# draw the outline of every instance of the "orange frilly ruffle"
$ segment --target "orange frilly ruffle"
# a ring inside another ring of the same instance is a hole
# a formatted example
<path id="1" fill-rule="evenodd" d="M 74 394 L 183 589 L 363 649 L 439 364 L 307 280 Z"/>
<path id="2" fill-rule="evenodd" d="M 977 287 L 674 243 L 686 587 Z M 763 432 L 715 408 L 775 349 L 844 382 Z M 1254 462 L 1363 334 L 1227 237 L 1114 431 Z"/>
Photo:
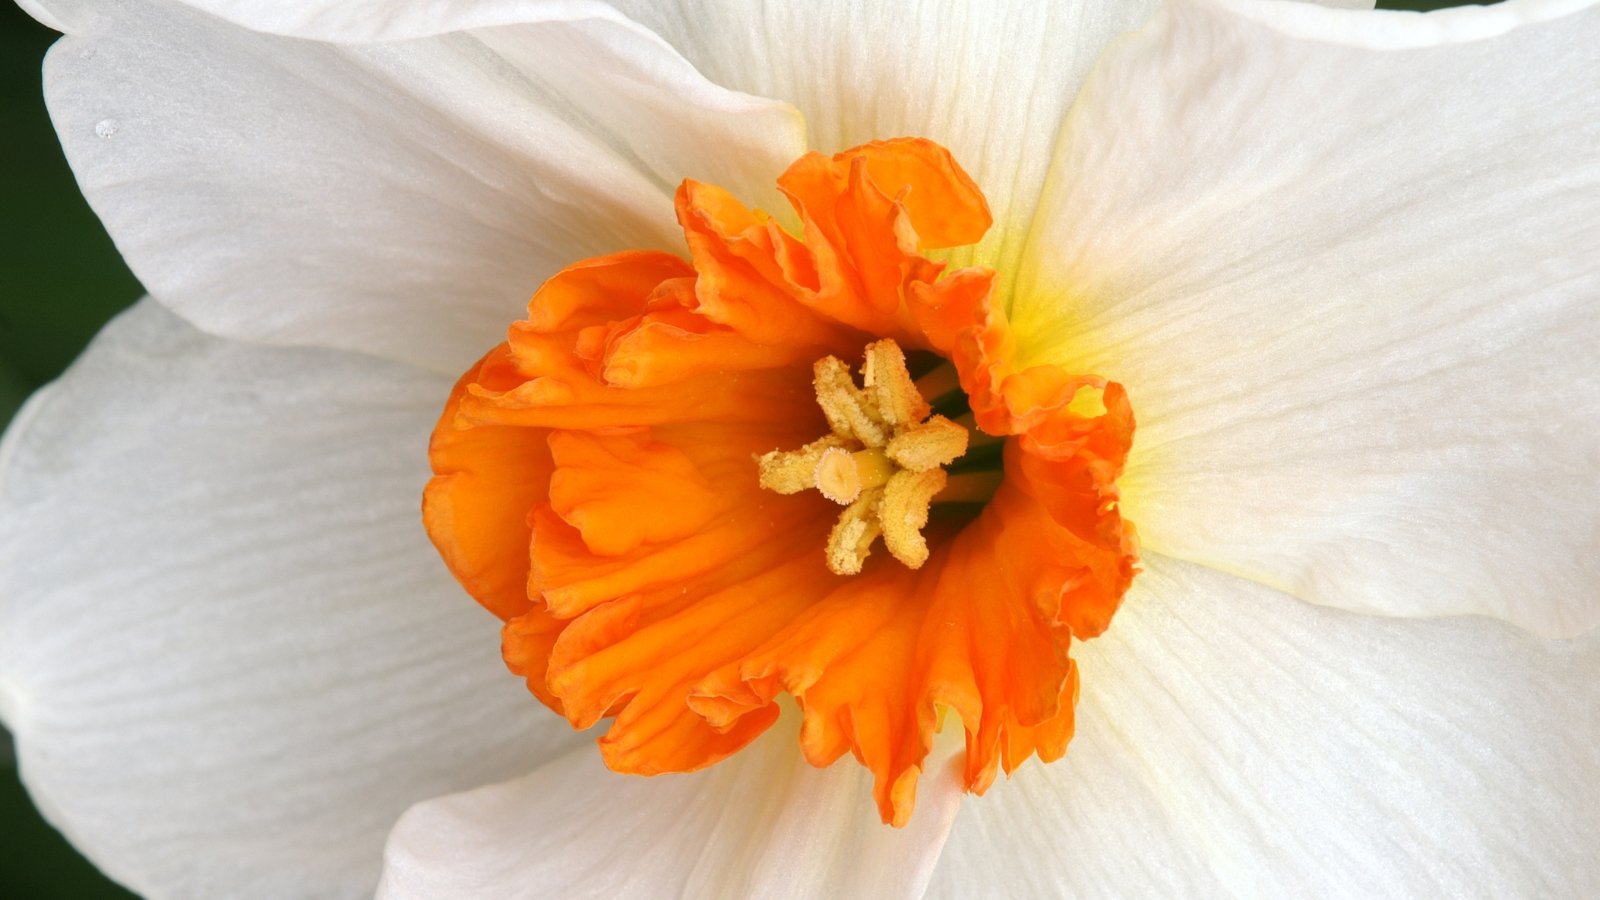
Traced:
<path id="1" fill-rule="evenodd" d="M 691 259 L 655 252 L 620 253 L 571 265 L 541 286 L 523 320 L 456 385 L 433 437 L 423 520 L 446 562 L 472 595 L 502 619 L 504 658 L 539 698 L 580 728 L 613 718 L 599 745 L 610 768 L 644 774 L 699 769 L 738 751 L 777 719 L 779 692 L 793 695 L 803 713 L 802 752 L 819 767 L 849 752 L 874 773 L 876 801 L 884 821 L 905 823 L 942 706 L 954 712 L 966 733 L 966 786 L 978 792 L 1032 755 L 1057 759 L 1072 735 L 1077 682 L 1069 644 L 1104 630 L 1135 572 L 1136 540 L 1118 512 L 1116 487 L 1135 425 L 1120 385 L 1050 367 L 1013 369 L 1013 339 L 987 269 L 946 271 L 923 250 L 975 242 L 991 224 L 983 195 L 943 148 L 926 140 L 874 142 L 831 157 L 808 153 L 778 179 L 805 226 L 797 237 L 714 186 L 686 181 L 676 200 Z M 755 457 L 769 450 L 799 446 L 827 431 L 811 388 L 811 362 L 827 354 L 857 360 L 865 343 L 886 337 L 953 361 L 980 428 L 1007 441 L 1002 486 L 975 519 L 934 515 L 929 563 L 914 572 L 877 552 L 859 576 L 833 575 L 821 553 L 838 508 L 816 494 L 781 496 L 758 489 Z"/>

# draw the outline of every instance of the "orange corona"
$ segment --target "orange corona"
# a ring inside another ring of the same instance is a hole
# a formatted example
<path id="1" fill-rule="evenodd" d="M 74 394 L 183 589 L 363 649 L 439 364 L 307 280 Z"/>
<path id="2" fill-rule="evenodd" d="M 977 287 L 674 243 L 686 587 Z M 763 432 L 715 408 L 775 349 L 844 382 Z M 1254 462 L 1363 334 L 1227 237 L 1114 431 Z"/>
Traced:
<path id="1" fill-rule="evenodd" d="M 974 243 L 992 224 L 982 193 L 942 147 L 921 139 L 897 139 L 800 159 L 777 180 L 804 224 L 798 236 L 714 186 L 685 181 L 675 201 L 689 256 L 630 251 L 576 263 L 544 283 L 503 342 L 459 379 L 432 438 L 423 520 L 444 561 L 477 600 L 504 620 L 503 656 L 536 696 L 580 729 L 611 718 L 599 748 L 611 769 L 640 774 L 697 770 L 737 752 L 776 720 L 779 692 L 792 694 L 802 712 L 801 752 L 820 767 L 849 752 L 875 775 L 875 801 L 885 822 L 905 824 L 942 707 L 966 729 L 965 786 L 976 793 L 1035 753 L 1047 762 L 1060 756 L 1072 734 L 1077 681 L 1069 644 L 1104 631 L 1136 571 L 1137 541 L 1118 511 L 1116 483 L 1133 435 L 1133 413 L 1120 385 L 1050 367 L 1014 367 L 1012 338 L 987 268 L 946 269 L 923 251 Z"/>

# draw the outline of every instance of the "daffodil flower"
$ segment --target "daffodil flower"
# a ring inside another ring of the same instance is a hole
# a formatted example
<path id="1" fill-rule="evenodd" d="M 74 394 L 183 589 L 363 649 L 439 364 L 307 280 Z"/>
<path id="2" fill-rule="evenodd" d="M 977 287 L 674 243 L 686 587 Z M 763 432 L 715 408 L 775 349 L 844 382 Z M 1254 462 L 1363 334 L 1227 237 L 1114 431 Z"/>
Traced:
<path id="1" fill-rule="evenodd" d="M 828 6 L 809 3 L 30 1 L 34 13 L 66 34 L 47 62 L 47 100 L 83 190 L 152 296 L 112 323 L 67 375 L 29 402 L 0 446 L 0 709 L 42 811 L 107 873 L 149 896 L 681 896 L 1576 895 L 1600 890 L 1600 364 L 1600 10 L 1576 0 L 1526 0 L 1420 16 L 1251 0 Z M 722 603 L 706 566 L 745 593 Z"/>

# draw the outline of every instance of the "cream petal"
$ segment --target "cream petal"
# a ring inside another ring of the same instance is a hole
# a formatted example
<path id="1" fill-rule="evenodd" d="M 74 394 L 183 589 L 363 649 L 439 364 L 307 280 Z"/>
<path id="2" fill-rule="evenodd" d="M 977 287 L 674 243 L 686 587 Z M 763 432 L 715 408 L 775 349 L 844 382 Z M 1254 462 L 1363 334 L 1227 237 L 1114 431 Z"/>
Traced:
<path id="1" fill-rule="evenodd" d="M 470 601 L 448 575 L 422 532 L 416 505 L 427 473 L 424 445 L 449 381 L 408 367 L 337 351 L 259 347 L 204 336 L 149 300 L 113 322 L 63 379 L 34 398 L 0 445 L 0 715 L 15 734 L 23 779 L 45 815 L 110 876 L 151 897 L 316 897 L 369 895 L 379 873 L 383 840 L 399 813 L 420 799 L 512 776 L 582 740 L 530 698 L 498 659 L 498 622 Z"/>
<path id="2" fill-rule="evenodd" d="M 390 837 L 379 897 L 385 900 L 448 897 L 499 898 L 543 896 L 570 898 L 736 897 L 747 898 L 918 897 L 923 892 L 960 804 L 959 729 L 945 729 L 934 749 L 940 761 L 921 782 L 913 820 L 902 830 L 882 825 L 871 803 L 871 775 L 848 757 L 823 770 L 806 765 L 798 749 L 796 715 L 787 714 L 773 730 L 730 759 L 700 773 L 649 777 L 621 775 L 605 769 L 593 748 L 578 749 L 517 780 L 419 804 L 403 816 Z"/>
<path id="3" fill-rule="evenodd" d="M 1123 506 L 1150 548 L 1255 579 L 1308 600 L 1359 611 L 1408 616 L 1473 613 L 1497 616 L 1551 637 L 1580 633 L 1600 622 L 1600 340 L 1600 151 L 1592 125 L 1600 116 L 1600 7 L 1549 20 L 1564 4 L 1517 2 L 1441 15 L 1357 14 L 1299 6 L 1181 0 L 1111 51 L 1089 81 L 1063 137 L 1014 312 L 1025 363 L 1050 361 L 1126 383 L 1139 423 Z"/>
<path id="4" fill-rule="evenodd" d="M 984 797 L 966 802 L 934 877 L 933 897 L 1135 897 L 1141 896 L 1352 897 L 1587 897 L 1600 891 L 1600 755 L 1600 635 L 1551 643 L 1486 617 L 1410 620 L 1370 617 L 1300 603 L 1264 586 L 1154 555 L 1104 636 L 1075 646 L 1082 682 L 1077 734 L 1064 759 L 1052 765 L 1028 764 Z"/>
<path id="5" fill-rule="evenodd" d="M 606 18 L 553 19 L 414 41 L 360 46 L 285 39 L 249 31 L 180 7 L 132 2 L 80 11 L 47 62 L 46 91 L 53 118 L 81 186 L 137 275 L 160 299 L 207 331 L 253 341 L 347 347 L 457 373 L 500 338 L 542 279 L 579 258 L 634 247 L 681 247 L 670 197 L 685 176 L 714 181 L 774 203 L 773 176 L 803 151 L 803 123 L 789 106 L 725 91 L 707 82 L 661 40 L 609 11 Z M 578 15 L 590 7 L 551 6 L 551 16 Z"/>

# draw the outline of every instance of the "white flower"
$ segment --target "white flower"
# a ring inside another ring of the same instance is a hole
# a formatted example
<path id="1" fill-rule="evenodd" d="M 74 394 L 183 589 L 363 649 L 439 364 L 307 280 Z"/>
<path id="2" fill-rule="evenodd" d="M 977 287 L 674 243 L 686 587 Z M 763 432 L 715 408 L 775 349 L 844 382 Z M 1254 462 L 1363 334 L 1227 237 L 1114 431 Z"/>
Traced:
<path id="1" fill-rule="evenodd" d="M 49 105 L 83 189 L 152 297 L 111 325 L 69 374 L 29 402 L 0 449 L 0 714 L 16 735 L 23 776 L 43 812 L 110 875 L 152 896 L 349 896 L 383 883 L 392 896 L 1089 895 L 1594 895 L 1600 885 L 1600 386 L 1600 10 L 1581 0 L 1521 0 L 1418 17 L 1246 0 L 973 4 L 641 3 L 538 2 L 33 1 L 66 35 L 46 64 Z M 928 776 L 908 829 L 879 826 L 859 766 L 808 769 L 783 733 L 699 774 L 642 779 L 606 773 L 589 741 L 535 704 L 496 659 L 495 625 L 446 575 L 416 522 L 426 437 L 454 375 L 495 341 L 540 279 L 580 257 L 631 247 L 675 247 L 670 191 L 695 176 L 773 208 L 772 177 L 800 153 L 908 133 L 948 145 L 988 194 L 998 225 L 968 259 L 998 268 L 1016 327 L 1038 337 L 1030 353 L 1127 384 L 1140 420 L 1124 506 L 1145 541 L 1145 568 L 1106 636 L 1080 646 L 1083 696 L 1069 754 L 962 802 L 950 777 Z"/>

